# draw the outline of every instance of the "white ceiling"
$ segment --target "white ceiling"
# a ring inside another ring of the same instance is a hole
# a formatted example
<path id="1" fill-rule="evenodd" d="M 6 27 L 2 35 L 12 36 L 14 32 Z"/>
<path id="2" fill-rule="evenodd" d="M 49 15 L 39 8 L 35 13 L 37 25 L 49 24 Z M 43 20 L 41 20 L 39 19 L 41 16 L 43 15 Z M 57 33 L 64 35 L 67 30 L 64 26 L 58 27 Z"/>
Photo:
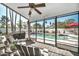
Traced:
<path id="1" fill-rule="evenodd" d="M 79 10 L 79 4 L 77 3 L 46 3 L 46 7 L 38 8 L 36 8 L 42 12 L 42 15 L 37 14 L 33 9 L 33 11 L 31 17 L 31 21 L 42 19 L 49 17 L 55 16 L 63 14 L 72 12 L 77 11 Z M 28 14 L 29 10 L 29 8 L 19 9 L 16 7 L 21 6 L 28 6 L 28 3 L 5 3 L 5 4 L 14 10 L 15 10 L 19 13 L 26 17 L 27 18 L 29 18 Z"/>

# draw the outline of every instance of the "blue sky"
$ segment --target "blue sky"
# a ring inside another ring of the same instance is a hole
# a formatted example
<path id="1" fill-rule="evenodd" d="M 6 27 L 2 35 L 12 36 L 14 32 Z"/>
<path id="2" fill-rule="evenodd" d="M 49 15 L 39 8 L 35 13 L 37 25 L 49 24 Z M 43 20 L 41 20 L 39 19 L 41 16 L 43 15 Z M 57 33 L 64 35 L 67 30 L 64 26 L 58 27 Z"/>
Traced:
<path id="1" fill-rule="evenodd" d="M 0 4 L 0 18 L 2 15 L 6 15 L 6 7 Z"/>
<path id="2" fill-rule="evenodd" d="M 6 17 L 6 7 L 0 4 L 0 19 L 4 14 Z M 26 19 L 23 17 L 22 18 L 21 16 L 22 22 L 26 22 L 28 20 Z M 16 21 L 18 22 L 20 18 L 19 19 L 20 15 L 18 13 L 17 15 L 17 20 Z M 10 20 L 10 15 L 9 10 L 11 9 L 8 9 L 8 17 Z M 14 15 L 13 19 L 15 19 L 15 14 L 17 13 L 13 12 L 13 17 Z M 14 21 L 15 23 L 15 20 Z"/>

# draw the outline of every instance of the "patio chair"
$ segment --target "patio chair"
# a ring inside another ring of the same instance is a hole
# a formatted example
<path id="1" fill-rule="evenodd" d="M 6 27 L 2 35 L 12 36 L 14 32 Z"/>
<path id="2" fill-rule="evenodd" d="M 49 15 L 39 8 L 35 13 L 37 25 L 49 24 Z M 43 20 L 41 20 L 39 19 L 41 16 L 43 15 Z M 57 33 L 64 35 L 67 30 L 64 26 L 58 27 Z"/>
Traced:
<path id="1" fill-rule="evenodd" d="M 30 56 L 42 56 L 41 53 L 40 49 L 36 47 L 28 46 L 30 47 L 27 47 L 29 51 Z"/>
<path id="2" fill-rule="evenodd" d="M 16 47 L 20 55 L 21 56 L 25 56 L 24 52 L 21 45 L 19 45 L 15 44 Z"/>
<path id="3" fill-rule="evenodd" d="M 34 49 L 35 53 L 35 56 L 40 56 L 41 54 L 40 49 L 35 47 Z"/>
<path id="4" fill-rule="evenodd" d="M 29 56 L 29 51 L 28 51 L 26 46 L 22 46 L 23 49 L 26 56 Z"/>
<path id="5" fill-rule="evenodd" d="M 30 56 L 34 56 L 33 47 L 27 47 L 29 51 Z"/>

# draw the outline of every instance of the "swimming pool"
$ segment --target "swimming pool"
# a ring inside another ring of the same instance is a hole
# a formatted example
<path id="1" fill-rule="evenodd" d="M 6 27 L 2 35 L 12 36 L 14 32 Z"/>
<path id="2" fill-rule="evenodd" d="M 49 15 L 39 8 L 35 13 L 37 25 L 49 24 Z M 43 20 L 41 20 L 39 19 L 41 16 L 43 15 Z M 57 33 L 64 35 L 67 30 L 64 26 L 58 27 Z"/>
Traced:
<path id="1" fill-rule="evenodd" d="M 45 34 L 45 39 L 47 40 L 51 40 L 55 41 L 55 35 L 53 35 Z M 59 40 L 63 40 L 67 39 L 67 38 L 66 34 L 65 36 L 61 36 L 57 35 L 57 39 Z M 44 37 L 44 35 L 42 34 L 37 34 L 37 38 L 39 39 L 43 39 Z M 34 34 L 31 35 L 32 38 L 36 38 L 36 35 Z"/>

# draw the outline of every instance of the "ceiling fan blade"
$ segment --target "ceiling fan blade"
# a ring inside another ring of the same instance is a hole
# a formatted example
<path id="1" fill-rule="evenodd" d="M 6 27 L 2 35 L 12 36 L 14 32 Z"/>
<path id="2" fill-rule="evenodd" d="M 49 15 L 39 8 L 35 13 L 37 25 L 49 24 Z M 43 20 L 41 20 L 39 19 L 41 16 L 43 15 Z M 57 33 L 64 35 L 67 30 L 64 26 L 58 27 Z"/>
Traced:
<path id="1" fill-rule="evenodd" d="M 20 6 L 22 7 L 17 7 L 20 8 L 31 8 L 28 6 Z"/>
<path id="2" fill-rule="evenodd" d="M 38 14 L 42 14 L 38 9 L 34 8 L 34 9 Z"/>
<path id="3" fill-rule="evenodd" d="M 35 5 L 35 7 L 45 7 L 45 3 L 43 3 Z"/>
<path id="4" fill-rule="evenodd" d="M 29 5 L 30 7 L 36 5 L 33 3 L 29 3 Z"/>

